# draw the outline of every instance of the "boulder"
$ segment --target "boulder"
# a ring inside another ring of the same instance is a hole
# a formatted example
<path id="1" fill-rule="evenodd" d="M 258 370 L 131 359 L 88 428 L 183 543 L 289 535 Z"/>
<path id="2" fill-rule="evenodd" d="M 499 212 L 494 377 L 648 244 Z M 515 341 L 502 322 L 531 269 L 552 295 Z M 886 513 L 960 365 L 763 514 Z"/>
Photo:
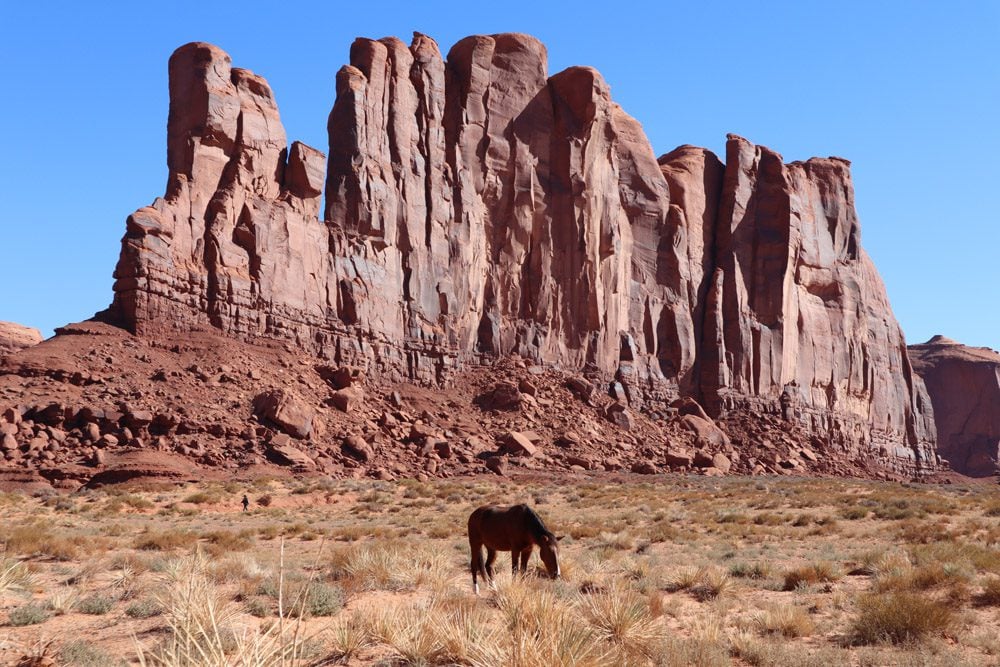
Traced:
<path id="1" fill-rule="evenodd" d="M 608 420 L 619 428 L 627 431 L 632 429 L 632 418 L 629 410 L 626 405 L 618 402 L 612 402 L 605 410 L 605 415 Z"/>
<path id="2" fill-rule="evenodd" d="M 694 434 L 698 445 L 702 447 L 707 447 L 716 448 L 730 446 L 730 440 L 727 434 L 712 422 L 692 414 L 688 414 L 680 417 L 679 424 Z"/>
<path id="3" fill-rule="evenodd" d="M 364 392 L 360 387 L 354 386 L 346 388 L 335 391 L 331 394 L 328 400 L 329 404 L 335 408 L 345 413 L 354 411 L 364 402 Z"/>
<path id="4" fill-rule="evenodd" d="M 359 461 L 366 463 L 370 461 L 373 455 L 371 447 L 367 441 L 361 435 L 351 435 L 344 439 L 342 446 L 342 451 L 347 455 Z"/>
<path id="5" fill-rule="evenodd" d="M 703 450 L 700 449 L 695 451 L 692 462 L 695 467 L 704 468 L 712 467 L 714 464 L 714 460 L 713 455 Z"/>
<path id="6" fill-rule="evenodd" d="M 496 474 L 501 476 L 505 475 L 507 467 L 507 462 L 505 457 L 497 456 L 492 456 L 485 459 L 484 462 L 485 467 Z"/>
<path id="7" fill-rule="evenodd" d="M 717 453 L 712 458 L 712 467 L 718 470 L 722 473 L 725 474 L 729 472 L 732 466 L 730 459 L 725 455 L 721 453 Z"/>
<path id="8" fill-rule="evenodd" d="M 569 390 L 581 400 L 585 401 L 589 401 L 594 391 L 594 386 L 590 381 L 582 377 L 571 377 L 566 380 L 566 385 Z"/>
<path id="9" fill-rule="evenodd" d="M 255 397 L 253 403 L 254 413 L 262 420 L 275 426 L 285 433 L 297 439 L 303 439 L 309 437 L 313 430 L 314 409 L 299 397 L 286 390 L 278 389 L 264 392 Z"/>
<path id="10" fill-rule="evenodd" d="M 276 434 L 268 444 L 268 448 L 267 453 L 270 458 L 280 464 L 294 466 L 300 468 L 312 468 L 315 464 L 314 460 L 304 452 L 292 445 L 288 435 L 284 434 Z"/>
<path id="11" fill-rule="evenodd" d="M 510 431 L 501 438 L 502 452 L 517 456 L 522 456 L 533 457 L 539 452 L 534 443 L 523 433 L 515 431 Z"/>
<path id="12" fill-rule="evenodd" d="M 516 410 L 521 407 L 522 399 L 522 395 L 517 384 L 512 382 L 502 381 L 497 383 L 489 390 L 479 395 L 476 399 L 477 404 L 485 409 L 496 410 Z"/>
<path id="13" fill-rule="evenodd" d="M 664 460 L 666 464 L 672 467 L 690 467 L 694 461 L 694 457 L 692 453 L 686 450 L 676 449 L 668 449 L 664 454 Z"/>

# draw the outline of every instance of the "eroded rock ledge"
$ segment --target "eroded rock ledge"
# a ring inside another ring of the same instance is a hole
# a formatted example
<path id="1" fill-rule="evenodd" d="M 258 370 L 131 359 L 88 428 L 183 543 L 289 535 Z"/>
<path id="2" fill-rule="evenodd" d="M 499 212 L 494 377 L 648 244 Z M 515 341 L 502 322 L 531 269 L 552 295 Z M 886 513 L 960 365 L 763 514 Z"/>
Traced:
<path id="1" fill-rule="evenodd" d="M 229 55 L 206 43 L 185 44 L 171 56 L 167 193 L 128 217 L 109 318 L 140 335 L 210 326 L 236 337 L 277 337 L 337 363 L 366 367 L 370 375 L 440 384 L 460 365 L 512 354 L 618 381 L 633 406 L 691 395 L 716 416 L 738 407 L 788 416 L 844 452 L 875 451 L 893 469 L 933 468 L 934 424 L 923 384 L 912 370 L 880 277 L 861 247 L 848 162 L 834 157 L 787 164 L 774 152 L 730 134 L 725 163 L 707 150 L 684 145 L 657 160 L 640 124 L 612 101 L 608 84 L 591 68 L 573 67 L 549 77 L 544 45 L 524 34 L 473 36 L 458 42 L 444 59 L 433 39 L 417 33 L 409 47 L 396 38 L 356 40 L 337 78 L 337 95 L 329 120 L 329 157 L 298 142 L 288 145 L 272 92 L 262 77 L 231 66 Z"/>

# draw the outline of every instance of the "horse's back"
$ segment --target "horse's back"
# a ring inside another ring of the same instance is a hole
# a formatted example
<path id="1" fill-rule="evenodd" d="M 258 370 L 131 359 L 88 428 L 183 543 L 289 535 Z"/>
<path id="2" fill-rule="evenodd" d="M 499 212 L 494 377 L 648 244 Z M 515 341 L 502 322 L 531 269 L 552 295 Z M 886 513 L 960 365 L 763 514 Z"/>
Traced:
<path id="1" fill-rule="evenodd" d="M 470 540 L 486 544 L 489 548 L 501 550 L 510 550 L 514 548 L 520 548 L 525 544 L 531 543 L 527 537 L 526 525 L 524 519 L 531 511 L 527 505 L 519 504 L 510 506 L 485 505 L 478 508 L 470 514 L 468 526 Z"/>

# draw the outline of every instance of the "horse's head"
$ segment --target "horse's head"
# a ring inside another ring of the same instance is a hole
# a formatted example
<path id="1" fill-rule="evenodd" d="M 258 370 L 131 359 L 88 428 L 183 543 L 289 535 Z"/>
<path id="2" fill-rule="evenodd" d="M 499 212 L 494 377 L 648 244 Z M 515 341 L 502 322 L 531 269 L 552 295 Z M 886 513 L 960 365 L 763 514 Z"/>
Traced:
<path id="1" fill-rule="evenodd" d="M 544 536 L 539 545 L 539 554 L 549 576 L 554 579 L 559 578 L 561 574 L 558 562 L 558 538 L 549 533 Z"/>

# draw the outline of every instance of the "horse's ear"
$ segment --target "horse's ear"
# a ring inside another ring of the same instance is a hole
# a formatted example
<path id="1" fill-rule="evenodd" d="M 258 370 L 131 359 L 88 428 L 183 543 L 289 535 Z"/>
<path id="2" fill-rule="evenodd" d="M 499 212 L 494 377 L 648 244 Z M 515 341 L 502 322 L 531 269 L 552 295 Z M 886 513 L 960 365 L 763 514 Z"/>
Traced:
<path id="1" fill-rule="evenodd" d="M 561 541 L 563 538 L 563 536 L 556 536 L 556 538 L 555 538 L 557 542 Z"/>

